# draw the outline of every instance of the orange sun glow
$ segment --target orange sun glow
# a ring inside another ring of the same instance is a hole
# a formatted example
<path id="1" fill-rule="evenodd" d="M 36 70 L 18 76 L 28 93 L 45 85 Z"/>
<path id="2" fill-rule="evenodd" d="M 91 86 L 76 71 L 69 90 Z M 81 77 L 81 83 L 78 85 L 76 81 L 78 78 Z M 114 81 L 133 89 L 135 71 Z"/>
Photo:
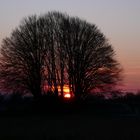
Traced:
<path id="1" fill-rule="evenodd" d="M 71 96 L 69 86 L 65 85 L 63 88 L 64 96 L 64 98 L 71 98 Z"/>
<path id="2" fill-rule="evenodd" d="M 65 95 L 64 93 L 64 98 L 71 98 L 71 94 L 70 93 L 66 93 Z"/>
<path id="3" fill-rule="evenodd" d="M 64 85 L 63 88 L 63 97 L 68 99 L 72 97 L 72 95 L 70 90 L 69 85 Z M 58 86 L 58 92 L 60 96 L 61 94 L 61 88 L 62 87 Z M 48 88 L 47 86 L 46 86 L 44 86 L 44 90 L 46 90 L 47 92 Z M 52 90 L 54 90 L 54 87 L 52 87 Z"/>

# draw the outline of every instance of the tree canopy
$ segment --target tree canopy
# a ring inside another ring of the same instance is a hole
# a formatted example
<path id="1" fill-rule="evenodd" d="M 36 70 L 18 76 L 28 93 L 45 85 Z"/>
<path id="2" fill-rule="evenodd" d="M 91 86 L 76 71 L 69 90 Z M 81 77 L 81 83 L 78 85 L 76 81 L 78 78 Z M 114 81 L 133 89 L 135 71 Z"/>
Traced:
<path id="1" fill-rule="evenodd" d="M 65 85 L 69 86 L 70 91 L 74 96 L 78 97 L 85 94 L 91 92 L 94 88 L 103 89 L 114 87 L 120 79 L 120 65 L 114 57 L 115 54 L 112 45 L 110 45 L 104 34 L 98 29 L 96 25 L 90 23 L 77 17 L 70 17 L 69 15 L 58 12 L 49 12 L 45 14 L 38 16 L 34 15 L 23 19 L 21 23 L 16 29 L 12 31 L 11 36 L 4 39 L 2 45 L 0 52 L 0 90 L 6 90 L 12 92 L 16 91 L 25 93 L 26 92 L 33 94 L 36 97 L 38 97 L 45 93 L 50 93 L 54 94 L 58 96 L 58 92 L 60 92 L 59 94 L 63 95 L 63 89 Z"/>

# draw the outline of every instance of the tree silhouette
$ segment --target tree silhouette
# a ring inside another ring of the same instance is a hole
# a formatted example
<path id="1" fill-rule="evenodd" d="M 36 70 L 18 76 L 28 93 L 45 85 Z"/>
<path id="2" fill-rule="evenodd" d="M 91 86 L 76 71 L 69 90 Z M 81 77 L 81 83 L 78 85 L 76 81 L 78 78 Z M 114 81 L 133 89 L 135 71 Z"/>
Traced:
<path id="1" fill-rule="evenodd" d="M 43 67 L 44 55 L 43 51 L 47 48 L 44 47 L 46 43 L 44 40 L 45 33 L 44 30 L 44 23 L 43 25 L 41 18 L 39 21 L 36 16 L 32 16 L 23 20 L 21 25 L 13 31 L 10 38 L 6 38 L 3 42 L 3 44 L 1 50 L 1 55 L 2 53 L 1 60 L 1 68 L 2 66 L 1 73 L 2 82 L 1 80 L 1 86 L 4 86 L 4 88 L 12 90 L 29 91 L 35 96 L 37 96 L 37 97 L 41 95 L 41 86 L 43 75 Z"/>
<path id="2" fill-rule="evenodd" d="M 78 18 L 79 17 L 71 17 L 66 14 L 64 14 L 57 12 L 50 12 L 42 16 L 37 17 L 36 15 L 23 19 L 19 27 L 15 29 L 12 33 L 10 37 L 4 39 L 1 49 L 0 64 L 1 67 L 0 72 L 0 88 L 3 90 L 23 92 L 28 92 L 32 93 L 35 97 L 39 97 L 45 92 L 49 92 L 58 95 L 58 90 L 60 90 L 63 96 L 63 89 L 65 85 L 69 85 L 70 90 L 77 98 L 92 91 L 94 88 L 105 89 L 109 86 L 109 89 L 117 83 L 120 78 L 120 66 L 118 62 L 114 59 L 114 50 L 105 37 L 96 26 Z M 48 87 L 44 90 L 44 87 Z"/>

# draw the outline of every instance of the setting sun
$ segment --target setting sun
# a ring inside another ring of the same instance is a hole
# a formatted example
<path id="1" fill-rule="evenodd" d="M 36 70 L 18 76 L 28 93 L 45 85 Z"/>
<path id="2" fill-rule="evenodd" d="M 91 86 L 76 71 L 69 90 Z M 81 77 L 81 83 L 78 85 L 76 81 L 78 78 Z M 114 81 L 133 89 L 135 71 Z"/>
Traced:
<path id="1" fill-rule="evenodd" d="M 63 90 L 64 94 L 64 98 L 71 98 L 70 90 L 69 86 L 65 85 L 64 84 Z"/>
<path id="2" fill-rule="evenodd" d="M 71 94 L 70 89 L 68 85 L 64 85 L 63 88 L 63 97 L 69 99 L 67 98 L 71 98 Z M 61 93 L 61 88 L 62 87 L 58 86 L 58 92 Z"/>
<path id="3" fill-rule="evenodd" d="M 64 96 L 64 98 L 71 98 L 71 94 L 70 93 L 66 93 Z"/>
<path id="4" fill-rule="evenodd" d="M 63 92 L 66 93 L 70 93 L 70 91 L 69 87 L 65 85 L 63 88 Z"/>

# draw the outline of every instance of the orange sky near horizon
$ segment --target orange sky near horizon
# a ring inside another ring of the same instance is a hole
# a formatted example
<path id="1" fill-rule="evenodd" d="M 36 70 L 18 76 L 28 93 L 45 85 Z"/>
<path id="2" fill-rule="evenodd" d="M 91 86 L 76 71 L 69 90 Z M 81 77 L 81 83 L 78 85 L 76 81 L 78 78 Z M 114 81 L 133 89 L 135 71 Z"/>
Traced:
<path id="1" fill-rule="evenodd" d="M 58 0 L 26 0 L 22 1 L 18 0 L 1 0 L 0 3 L 0 45 L 3 38 L 10 35 L 13 29 L 18 26 L 22 18 L 33 14 L 37 14 L 39 15 L 46 12 L 54 10 L 67 13 L 73 16 L 77 16 L 83 19 L 85 19 L 89 22 L 97 25 L 98 27 L 105 35 L 114 48 L 116 54 L 116 58 L 121 64 L 123 68 L 123 84 L 122 89 L 135 92 L 140 89 L 140 54 L 139 56 L 140 50 L 140 14 L 139 16 L 140 10 L 140 0 Z"/>

